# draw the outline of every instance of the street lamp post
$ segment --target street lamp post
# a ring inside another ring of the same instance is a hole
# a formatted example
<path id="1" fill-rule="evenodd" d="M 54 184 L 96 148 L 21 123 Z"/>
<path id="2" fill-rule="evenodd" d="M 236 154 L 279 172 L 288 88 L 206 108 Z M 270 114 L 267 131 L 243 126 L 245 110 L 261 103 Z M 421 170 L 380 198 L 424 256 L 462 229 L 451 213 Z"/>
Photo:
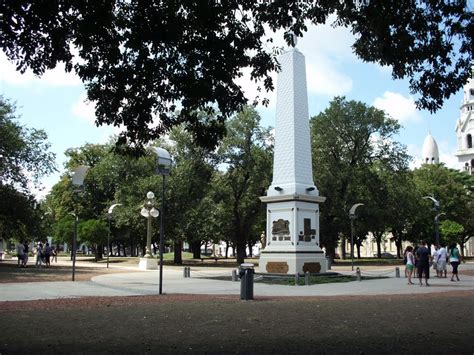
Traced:
<path id="1" fill-rule="evenodd" d="M 165 176 L 170 174 L 171 163 L 172 161 L 169 152 L 162 148 L 155 147 L 154 149 L 157 156 L 157 173 L 162 176 L 162 192 L 161 205 L 160 228 L 160 247 L 159 251 L 160 255 L 160 269 L 159 294 L 162 295 L 163 273 L 163 257 L 165 234 L 164 218 L 165 204 Z"/>
<path id="2" fill-rule="evenodd" d="M 436 215 L 434 219 L 435 225 L 435 233 L 436 245 L 439 245 L 439 216 L 445 213 L 442 213 L 438 214 L 439 209 L 440 205 L 440 202 L 431 196 L 424 196 L 423 199 L 428 199 L 432 201 L 433 203 L 433 210 L 435 211 Z"/>
<path id="3" fill-rule="evenodd" d="M 360 206 L 361 206 L 365 205 L 361 203 L 357 203 L 352 206 L 349 212 L 349 215 L 351 223 L 351 266 L 352 272 L 354 269 L 354 241 L 353 243 L 354 227 L 353 222 L 356 217 L 355 213 L 356 209 Z"/>
<path id="4" fill-rule="evenodd" d="M 88 166 L 77 166 L 73 171 L 72 180 L 72 184 L 79 188 L 76 190 L 73 192 L 80 192 L 84 182 L 85 177 L 89 168 Z M 77 235 L 78 217 L 77 204 L 75 204 L 75 212 L 71 213 L 75 218 L 74 232 L 73 241 L 73 256 L 72 277 L 72 281 L 75 281 L 75 272 L 77 241 Z"/>
<path id="5" fill-rule="evenodd" d="M 439 243 L 439 217 L 446 214 L 443 212 L 438 214 L 437 214 L 434 219 L 435 225 L 435 230 L 436 244 L 438 247 Z"/>
<path id="6" fill-rule="evenodd" d="M 141 259 L 139 267 L 142 269 L 156 269 L 156 263 L 152 262 L 153 255 L 151 249 L 152 225 L 152 218 L 158 217 L 159 211 L 155 207 L 155 196 L 153 192 L 149 191 L 146 196 L 147 200 L 144 205 L 140 212 L 143 217 L 147 218 L 147 241 L 145 253 L 144 258 Z"/>
<path id="7" fill-rule="evenodd" d="M 107 268 L 109 268 L 109 258 L 111 249 L 110 246 L 110 241 L 111 227 L 111 223 L 112 215 L 114 208 L 121 205 L 122 204 L 118 203 L 110 206 L 110 207 L 108 210 L 108 227 L 109 225 L 108 232 L 107 251 Z"/>

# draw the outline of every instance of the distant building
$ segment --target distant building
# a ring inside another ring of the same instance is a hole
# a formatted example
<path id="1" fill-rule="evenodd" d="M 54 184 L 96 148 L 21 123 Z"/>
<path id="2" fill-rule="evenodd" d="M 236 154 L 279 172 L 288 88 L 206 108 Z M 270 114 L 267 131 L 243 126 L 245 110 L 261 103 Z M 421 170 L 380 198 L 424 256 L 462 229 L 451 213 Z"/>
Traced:
<path id="1" fill-rule="evenodd" d="M 461 170 L 465 171 L 474 176 L 474 149 L 473 145 L 474 127 L 474 65 L 473 67 L 473 73 L 464 88 L 463 102 L 460 108 L 460 116 L 456 124 L 457 143 L 458 147 L 456 154 L 457 155 Z"/>
<path id="2" fill-rule="evenodd" d="M 429 133 L 427 137 L 425 139 L 423 144 L 422 153 L 422 160 L 423 164 L 439 164 L 439 153 L 438 146 L 436 141 L 430 133 Z"/>

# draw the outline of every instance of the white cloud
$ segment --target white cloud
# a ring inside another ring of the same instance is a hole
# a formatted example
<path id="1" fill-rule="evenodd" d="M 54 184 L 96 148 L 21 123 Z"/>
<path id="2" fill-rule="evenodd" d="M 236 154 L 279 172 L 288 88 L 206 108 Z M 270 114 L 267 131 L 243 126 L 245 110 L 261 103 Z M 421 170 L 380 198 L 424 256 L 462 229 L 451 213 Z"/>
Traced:
<path id="1" fill-rule="evenodd" d="M 31 70 L 27 70 L 23 75 L 17 70 L 14 64 L 8 60 L 4 53 L 0 52 L 0 68 L 2 68 L 0 72 L 0 80 L 12 85 L 25 86 L 35 85 L 64 86 L 74 86 L 81 85 L 81 81 L 75 73 L 66 73 L 63 65 L 59 64 L 56 68 L 46 71 L 43 76 L 39 77 L 35 76 Z"/>
<path id="2" fill-rule="evenodd" d="M 351 78 L 340 72 L 337 69 L 333 64 L 323 56 L 316 56 L 306 65 L 307 73 L 307 80 L 308 92 L 311 94 L 325 95 L 331 97 L 344 95 L 351 91 L 353 82 Z"/>
<path id="3" fill-rule="evenodd" d="M 90 123 L 94 124 L 95 122 L 95 111 L 94 104 L 88 101 L 87 102 L 86 95 L 84 94 L 80 96 L 80 97 L 73 105 L 71 109 L 73 114 L 77 117 L 87 121 Z"/>
<path id="4" fill-rule="evenodd" d="M 386 112 L 393 118 L 399 121 L 400 123 L 417 122 L 421 121 L 421 117 L 419 113 L 416 108 L 413 98 L 409 97 L 405 97 L 398 93 L 387 91 L 385 91 L 382 97 L 377 97 L 374 101 L 372 105 Z"/>

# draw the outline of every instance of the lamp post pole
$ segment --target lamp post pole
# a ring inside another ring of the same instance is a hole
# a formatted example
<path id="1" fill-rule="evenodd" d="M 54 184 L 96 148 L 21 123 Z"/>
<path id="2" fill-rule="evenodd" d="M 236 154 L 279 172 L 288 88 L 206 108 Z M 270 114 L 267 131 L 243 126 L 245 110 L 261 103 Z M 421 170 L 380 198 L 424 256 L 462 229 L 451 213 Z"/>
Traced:
<path id="1" fill-rule="evenodd" d="M 73 186 L 77 186 L 79 189 L 72 192 L 80 192 L 80 189 L 83 185 L 86 174 L 90 167 L 86 166 L 78 166 L 73 170 L 72 181 Z M 75 212 L 71 213 L 75 218 L 74 232 L 73 239 L 73 246 L 72 257 L 73 261 L 72 270 L 72 281 L 75 281 L 75 272 L 77 241 L 77 236 L 78 216 L 77 203 L 75 203 Z"/>
<path id="2" fill-rule="evenodd" d="M 435 223 L 435 237 L 436 245 L 439 245 L 439 226 L 438 228 L 439 220 L 439 216 L 445 213 L 438 214 L 440 205 L 440 202 L 433 197 L 431 196 L 424 196 L 423 199 L 428 199 L 432 201 L 433 203 L 433 209 L 435 212 L 436 213 L 434 221 Z"/>
<path id="3" fill-rule="evenodd" d="M 352 272 L 354 269 L 354 241 L 353 243 L 354 227 L 353 222 L 356 217 L 356 213 L 355 215 L 356 210 L 359 206 L 363 206 L 365 204 L 359 203 L 355 203 L 351 208 L 349 212 L 349 215 L 351 223 L 351 266 Z"/>
<path id="4" fill-rule="evenodd" d="M 72 248 L 73 246 L 73 258 L 72 277 L 72 281 L 75 281 L 75 269 L 76 259 L 77 239 L 77 233 L 78 221 L 77 210 L 73 215 L 75 219 L 74 228 L 73 243 Z"/>
<path id="5" fill-rule="evenodd" d="M 165 237 L 165 223 L 164 219 L 165 201 L 165 176 L 170 174 L 171 164 L 172 161 L 169 152 L 162 148 L 155 147 L 154 150 L 157 156 L 157 173 L 162 176 L 162 189 L 161 206 L 160 229 L 160 249 L 159 278 L 160 276 L 159 285 L 159 294 L 162 295 L 163 275 L 163 257 Z"/>
<path id="6" fill-rule="evenodd" d="M 109 268 L 109 258 L 111 250 L 110 240 L 111 230 L 111 225 L 112 213 L 115 207 L 122 205 L 118 203 L 119 204 L 114 204 L 109 208 L 108 213 L 108 217 L 109 227 L 108 232 L 107 251 L 107 268 Z"/>
<path id="7" fill-rule="evenodd" d="M 165 201 L 164 197 L 165 189 L 165 175 L 163 175 L 162 178 L 162 193 L 161 206 L 160 227 L 160 245 L 159 252 L 160 262 L 159 271 L 160 275 L 159 288 L 159 292 L 160 296 L 162 294 L 163 274 L 163 261 L 164 239 L 164 217 Z"/>

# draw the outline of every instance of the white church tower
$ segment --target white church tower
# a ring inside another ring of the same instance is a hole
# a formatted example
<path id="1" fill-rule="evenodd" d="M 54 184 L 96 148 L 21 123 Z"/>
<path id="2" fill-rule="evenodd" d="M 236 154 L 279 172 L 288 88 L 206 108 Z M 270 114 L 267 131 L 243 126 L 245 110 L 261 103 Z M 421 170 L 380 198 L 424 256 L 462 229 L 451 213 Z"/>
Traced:
<path id="1" fill-rule="evenodd" d="M 456 155 L 461 166 L 461 171 L 467 171 L 469 174 L 474 175 L 474 148 L 473 144 L 474 128 L 474 67 L 473 65 L 471 77 L 464 87 L 463 103 L 460 108 L 460 117 L 457 122 L 456 127 L 457 141 L 458 147 Z"/>
<path id="2" fill-rule="evenodd" d="M 305 59 L 302 53 L 295 48 L 290 48 L 278 58 L 281 68 L 277 81 L 276 124 L 275 129 L 275 143 L 273 173 L 273 179 L 266 196 L 261 197 L 262 202 L 267 203 L 267 220 L 265 249 L 260 253 L 259 270 L 263 273 L 273 273 L 292 274 L 309 272 L 314 273 L 323 272 L 327 270 L 326 258 L 319 244 L 319 203 L 324 202 L 325 198 L 321 197 L 313 181 L 307 91 L 305 65 Z"/>
<path id="3" fill-rule="evenodd" d="M 436 142 L 436 141 L 431 134 L 430 132 L 425 139 L 423 144 L 422 153 L 422 164 L 438 164 L 439 162 L 439 153 L 438 146 Z"/>

